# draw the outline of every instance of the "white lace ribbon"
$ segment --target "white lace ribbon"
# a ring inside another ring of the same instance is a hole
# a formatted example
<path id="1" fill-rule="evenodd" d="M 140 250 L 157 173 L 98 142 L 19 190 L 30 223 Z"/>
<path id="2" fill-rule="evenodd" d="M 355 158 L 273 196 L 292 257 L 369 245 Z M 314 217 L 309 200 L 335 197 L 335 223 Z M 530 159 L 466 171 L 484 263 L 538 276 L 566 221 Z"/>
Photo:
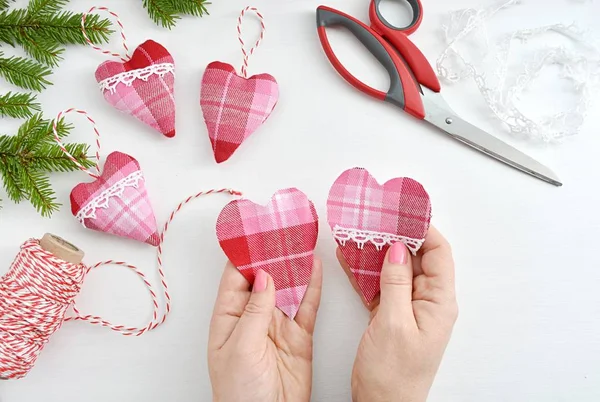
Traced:
<path id="1" fill-rule="evenodd" d="M 369 242 L 375 246 L 377 250 L 381 251 L 386 245 L 391 245 L 397 242 L 403 242 L 411 251 L 414 255 L 420 249 L 425 239 L 416 239 L 404 236 L 394 234 L 348 228 L 346 228 L 336 225 L 333 229 L 333 237 L 343 245 L 345 245 L 349 241 L 356 243 L 358 249 L 363 249 L 365 244 Z"/>
<path id="2" fill-rule="evenodd" d="M 136 79 L 147 81 L 152 75 L 157 75 L 161 78 L 167 74 L 175 74 L 175 66 L 171 63 L 162 63 L 160 64 L 153 64 L 144 68 L 124 72 L 108 78 L 99 83 L 101 90 L 115 92 L 116 88 L 120 83 L 130 87 Z"/>
<path id="3" fill-rule="evenodd" d="M 486 24 L 499 12 L 522 3 L 522 0 L 497 0 L 487 7 L 464 9 L 452 12 L 442 26 L 447 46 L 437 60 L 437 73 L 445 82 L 452 83 L 469 78 L 473 79 L 485 101 L 496 117 L 517 137 L 546 142 L 552 142 L 579 133 L 591 105 L 591 101 L 600 83 L 600 49 L 589 35 L 574 24 L 569 25 L 559 24 L 515 31 L 492 40 Z M 545 67 L 550 65 L 559 66 L 561 77 L 571 83 L 575 101 L 563 110 L 543 116 L 534 116 L 524 111 L 521 99 Z M 518 63 L 510 62 L 518 52 L 514 47 L 515 42 L 526 43 L 532 38 L 545 35 L 554 35 L 543 48 L 530 45 L 531 51 L 524 53 Z"/>
<path id="4" fill-rule="evenodd" d="M 144 180 L 141 169 L 132 173 L 114 184 L 84 205 L 77 214 L 76 217 L 85 228 L 85 219 L 96 219 L 96 210 L 100 208 L 106 209 L 108 207 L 110 199 L 114 197 L 122 197 L 126 188 L 134 187 L 135 188 L 139 188 L 139 182 Z"/>

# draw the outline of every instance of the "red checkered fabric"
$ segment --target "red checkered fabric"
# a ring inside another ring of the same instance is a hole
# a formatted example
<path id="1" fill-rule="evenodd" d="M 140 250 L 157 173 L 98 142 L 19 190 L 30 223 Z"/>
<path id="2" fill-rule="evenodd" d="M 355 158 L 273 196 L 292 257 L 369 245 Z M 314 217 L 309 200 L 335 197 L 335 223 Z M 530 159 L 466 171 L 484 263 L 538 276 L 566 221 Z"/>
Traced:
<path id="1" fill-rule="evenodd" d="M 174 74 L 174 61 L 172 56 L 163 46 L 156 42 L 149 40 L 139 46 L 134 52 L 130 60 L 124 63 L 113 61 L 107 61 L 100 65 L 95 73 L 98 84 L 112 78 L 129 74 L 129 78 L 123 80 L 110 89 L 102 88 L 105 99 L 118 110 L 131 115 L 168 137 L 175 136 L 175 125 Z M 153 72 L 146 69 L 160 65 L 164 67 Z M 132 80 L 136 72 L 143 71 L 148 70 Z"/>
<path id="2" fill-rule="evenodd" d="M 261 206 L 245 199 L 233 201 L 226 206 L 218 217 L 216 229 L 219 242 L 226 255 L 252 285 L 257 269 L 262 269 L 270 274 L 273 278 L 276 290 L 276 306 L 292 319 L 295 317 L 310 281 L 313 264 L 313 254 L 318 234 L 318 217 L 313 204 L 302 191 L 293 188 L 277 191 L 267 206 Z"/>
<path id="3" fill-rule="evenodd" d="M 421 184 L 410 178 L 395 178 L 381 186 L 367 170 L 360 168 L 355 168 L 346 171 L 336 180 L 330 191 L 327 203 L 328 222 L 333 231 L 339 246 L 367 302 L 371 302 L 380 291 L 380 273 L 388 248 L 396 241 L 403 241 L 412 252 L 416 253 L 428 231 L 431 218 L 431 205 L 429 196 Z"/>
<path id="4" fill-rule="evenodd" d="M 268 74 L 261 74 L 253 76 L 247 79 L 238 75 L 233 66 L 220 62 L 214 62 L 208 65 L 203 77 L 201 91 L 201 106 L 216 160 L 219 164 L 230 158 L 240 145 L 265 122 L 275 107 L 279 97 L 278 85 L 274 77 Z"/>
<path id="5" fill-rule="evenodd" d="M 138 161 L 126 154 L 118 152 L 113 152 L 108 156 L 101 176 L 95 182 L 78 184 L 71 192 L 71 205 L 72 213 L 81 220 L 84 226 L 91 229 L 120 236 L 129 238 L 156 246 L 160 243 L 155 216 L 145 186 L 145 180 L 141 171 Z"/>

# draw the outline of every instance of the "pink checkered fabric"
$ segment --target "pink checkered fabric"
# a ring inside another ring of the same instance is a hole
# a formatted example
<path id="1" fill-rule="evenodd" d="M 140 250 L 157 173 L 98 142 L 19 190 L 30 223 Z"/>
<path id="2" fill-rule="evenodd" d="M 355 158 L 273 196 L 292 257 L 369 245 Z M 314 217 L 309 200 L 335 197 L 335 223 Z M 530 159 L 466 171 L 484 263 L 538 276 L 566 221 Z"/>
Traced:
<path id="1" fill-rule="evenodd" d="M 101 198 L 105 201 L 93 209 L 95 217 L 89 217 L 83 220 L 84 226 L 90 229 L 129 238 L 156 246 L 159 244 L 159 235 L 157 229 L 156 219 L 146 190 L 144 177 L 141 173 L 139 163 L 132 157 L 126 154 L 118 152 L 113 152 L 108 156 L 101 176 L 92 183 L 81 183 L 74 188 L 71 193 L 71 208 L 74 216 L 91 203 L 96 203 L 102 194 L 106 195 L 109 189 L 115 189 L 110 196 Z M 139 175 L 139 179 L 132 181 L 120 190 L 116 190 L 122 182 L 132 175 Z"/>
<path id="2" fill-rule="evenodd" d="M 294 188 L 277 191 L 267 206 L 261 206 L 245 199 L 233 201 L 226 206 L 218 217 L 216 228 L 218 240 L 226 255 L 252 285 L 256 273 L 260 268 L 269 273 L 273 278 L 276 290 L 276 306 L 294 320 L 310 281 L 314 259 L 313 254 L 318 234 L 318 217 L 313 204 L 305 194 Z"/>
<path id="3" fill-rule="evenodd" d="M 258 129 L 266 120 L 272 112 L 279 98 L 279 92 L 278 85 L 274 77 L 268 74 L 256 75 L 247 79 L 238 75 L 233 66 L 220 62 L 214 62 L 208 65 L 203 77 L 201 91 L 201 106 L 216 160 L 219 163 L 226 161 L 248 137 Z"/>
<path id="4" fill-rule="evenodd" d="M 106 100 L 117 109 L 134 117 L 168 137 L 175 136 L 175 123 L 174 74 L 170 72 L 162 75 L 153 74 L 143 79 L 135 79 L 131 85 L 120 83 L 114 90 L 104 89 L 103 93 Z M 122 63 L 114 61 L 107 61 L 100 65 L 96 72 L 96 78 L 99 83 L 107 79 L 123 73 L 165 63 L 174 64 L 173 57 L 163 46 L 149 39 L 138 47 L 129 61 Z"/>
<path id="5" fill-rule="evenodd" d="M 367 170 L 360 168 L 355 168 L 346 171 L 336 180 L 330 191 L 327 203 L 328 223 L 334 232 L 338 229 L 366 234 L 359 238 L 343 240 L 336 238 L 339 246 L 367 302 L 371 302 L 380 291 L 380 273 L 390 243 L 382 243 L 380 239 L 401 237 L 423 241 L 428 231 L 431 218 L 431 205 L 429 196 L 421 184 L 410 178 L 395 178 L 381 186 Z M 402 240 L 414 254 L 418 250 L 415 244 Z M 367 241 L 369 234 L 378 238 L 379 242 Z"/>

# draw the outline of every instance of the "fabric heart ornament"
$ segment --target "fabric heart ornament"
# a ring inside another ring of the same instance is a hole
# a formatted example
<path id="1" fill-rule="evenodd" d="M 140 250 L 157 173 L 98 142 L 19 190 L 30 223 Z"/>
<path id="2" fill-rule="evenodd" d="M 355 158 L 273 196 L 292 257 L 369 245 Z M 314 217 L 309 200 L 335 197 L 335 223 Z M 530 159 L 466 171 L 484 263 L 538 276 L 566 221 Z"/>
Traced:
<path id="1" fill-rule="evenodd" d="M 113 152 L 107 157 L 102 174 L 94 181 L 90 183 L 80 183 L 71 192 L 71 207 L 73 215 L 87 228 L 128 238 L 158 246 L 159 238 L 155 216 L 145 186 L 145 180 L 138 161 L 129 155 L 119 152 Z"/>
<path id="2" fill-rule="evenodd" d="M 209 64 L 203 76 L 201 90 L 201 106 L 216 162 L 220 163 L 228 160 L 241 144 L 265 122 L 274 109 L 279 98 L 278 84 L 274 77 L 268 74 L 261 74 L 246 78 L 238 75 L 234 67 L 228 64 L 217 61 Z"/>
<path id="3" fill-rule="evenodd" d="M 222 248 L 229 259 L 252 285 L 256 272 L 261 268 L 272 276 L 276 291 L 276 306 L 293 320 L 306 293 L 311 277 L 313 264 L 313 256 L 318 234 L 318 217 L 314 206 L 304 193 L 294 188 L 277 191 L 266 206 L 261 206 L 245 199 L 237 200 L 228 204 L 219 215 L 216 227 L 217 236 Z"/>
<path id="4" fill-rule="evenodd" d="M 96 71 L 96 78 L 106 100 L 117 109 L 134 117 L 168 137 L 175 137 L 175 107 L 174 92 L 175 68 L 173 58 L 166 48 L 154 41 L 148 40 L 136 49 L 130 59 L 124 62 L 108 61 L 101 64 Z"/>
<path id="5" fill-rule="evenodd" d="M 380 291 L 380 275 L 385 256 L 390 246 L 401 240 L 414 255 L 419 250 L 424 241 L 430 225 L 431 215 L 431 205 L 429 196 L 421 184 L 411 178 L 395 178 L 381 186 L 367 170 L 360 168 L 355 168 L 346 171 L 335 181 L 330 191 L 327 203 L 328 222 L 341 251 L 352 272 L 365 299 L 370 304 Z"/>

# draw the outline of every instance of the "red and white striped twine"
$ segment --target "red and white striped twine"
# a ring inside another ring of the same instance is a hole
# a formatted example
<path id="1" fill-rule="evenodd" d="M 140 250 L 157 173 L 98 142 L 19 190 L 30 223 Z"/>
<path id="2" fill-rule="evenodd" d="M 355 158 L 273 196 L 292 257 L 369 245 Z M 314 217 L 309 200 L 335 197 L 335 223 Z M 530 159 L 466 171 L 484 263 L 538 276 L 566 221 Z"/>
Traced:
<path id="1" fill-rule="evenodd" d="M 0 379 L 17 379 L 25 377 L 32 369 L 39 355 L 53 334 L 67 321 L 83 321 L 108 328 L 125 336 L 139 336 L 152 330 L 164 323 L 171 310 L 171 299 L 163 267 L 162 246 L 168 229 L 174 218 L 185 205 L 204 195 L 224 193 L 240 196 L 239 192 L 229 189 L 200 192 L 185 199 L 173 210 L 164 226 L 157 251 L 157 260 L 161 286 L 164 292 L 165 308 L 159 319 L 160 308 L 157 293 L 145 274 L 134 266 L 124 262 L 111 260 L 99 263 L 89 267 L 83 264 L 72 264 L 57 258 L 40 246 L 39 240 L 31 239 L 24 243 L 6 275 L 0 279 L 0 358 Z M 100 317 L 91 315 L 83 315 L 76 306 L 74 299 L 79 294 L 85 278 L 91 270 L 109 264 L 122 266 L 131 269 L 143 280 L 151 296 L 153 305 L 152 318 L 148 324 L 142 327 L 116 325 Z M 75 316 L 66 316 L 70 307 L 74 311 Z"/>
<path id="2" fill-rule="evenodd" d="M 124 27 L 118 15 L 106 7 L 98 7 L 94 6 L 88 10 L 88 12 L 83 14 L 82 17 L 81 24 L 82 32 L 87 43 L 94 49 L 104 54 L 120 58 L 124 62 L 128 61 L 130 57 Z M 86 31 L 85 24 L 87 16 L 95 10 L 102 11 L 106 11 L 115 18 L 120 30 L 120 35 L 122 40 L 122 44 L 125 50 L 125 55 L 124 57 L 119 53 L 109 51 L 95 45 L 91 41 L 88 36 Z"/>
<path id="3" fill-rule="evenodd" d="M 100 135 L 95 121 L 86 111 L 73 108 L 69 108 L 58 113 L 58 114 L 52 123 L 52 127 L 55 139 L 61 149 L 71 160 L 77 167 L 89 175 L 94 178 L 98 178 L 100 174 Z M 85 116 L 90 123 L 92 124 L 96 139 L 96 151 L 95 155 L 96 159 L 95 169 L 97 173 L 96 175 L 88 170 L 71 155 L 63 144 L 58 133 L 58 124 L 63 117 L 72 112 L 74 112 Z"/>
<path id="4" fill-rule="evenodd" d="M 248 74 L 247 72 L 248 66 L 248 62 L 249 58 L 255 51 L 257 49 L 264 38 L 264 34 L 266 30 L 264 22 L 264 18 L 257 8 L 249 6 L 243 9 L 238 19 L 237 28 L 239 42 L 241 43 L 241 49 L 244 57 L 243 64 L 241 68 L 241 71 L 244 78 L 247 78 Z M 245 43 L 242 37 L 242 29 L 241 29 L 244 17 L 248 11 L 254 12 L 259 19 L 260 20 L 261 30 L 259 37 L 254 46 L 247 52 L 245 48 Z"/>

